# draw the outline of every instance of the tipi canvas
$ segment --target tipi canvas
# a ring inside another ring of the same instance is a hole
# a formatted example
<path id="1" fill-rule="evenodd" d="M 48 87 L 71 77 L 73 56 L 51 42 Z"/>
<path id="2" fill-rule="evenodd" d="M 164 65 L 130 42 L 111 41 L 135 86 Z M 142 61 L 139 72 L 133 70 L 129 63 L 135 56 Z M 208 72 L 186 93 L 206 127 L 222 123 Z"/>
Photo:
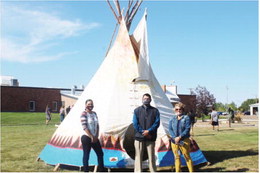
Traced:
<path id="1" fill-rule="evenodd" d="M 170 147 L 170 143 L 167 136 L 168 132 L 168 122 L 173 113 L 173 107 L 164 93 L 152 70 L 149 60 L 146 21 L 146 12 L 131 37 L 129 34 L 124 19 L 121 20 L 117 37 L 112 47 L 98 70 L 87 86 L 82 94 L 68 115 L 55 132 L 50 140 L 38 157 L 47 163 L 53 165 L 60 164 L 78 166 L 82 166 L 82 159 L 83 153 L 80 138 L 84 132 L 81 125 L 80 116 L 85 107 L 85 103 L 86 99 L 92 99 L 94 102 L 94 110 L 98 115 L 100 127 L 100 139 L 104 155 L 104 161 L 105 167 L 118 168 L 132 168 L 134 164 L 133 132 L 132 121 L 133 115 L 133 111 L 136 107 L 141 105 L 141 98 L 144 93 L 150 93 L 152 97 L 152 105 L 159 109 L 161 122 L 159 129 L 155 148 L 157 158 L 156 162 L 158 167 L 165 166 L 169 166 L 174 164 L 174 157 Z M 207 161 L 201 151 L 196 146 L 190 154 L 195 165 L 206 162 Z M 89 163 L 92 165 L 97 165 L 97 159 L 95 153 L 91 150 Z M 184 157 L 181 164 L 185 165 Z M 144 162 L 144 168 L 148 163 Z"/>

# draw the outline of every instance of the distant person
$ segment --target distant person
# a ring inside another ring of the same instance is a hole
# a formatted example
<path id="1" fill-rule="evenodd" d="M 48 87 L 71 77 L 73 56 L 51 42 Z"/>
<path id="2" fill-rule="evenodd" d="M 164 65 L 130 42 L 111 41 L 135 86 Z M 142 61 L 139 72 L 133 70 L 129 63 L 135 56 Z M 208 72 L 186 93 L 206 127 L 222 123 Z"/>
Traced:
<path id="1" fill-rule="evenodd" d="M 70 111 L 71 107 L 70 109 L 70 104 L 66 109 L 66 114 L 68 115 Z"/>
<path id="2" fill-rule="evenodd" d="M 188 114 L 189 118 L 190 118 L 191 126 L 190 131 L 190 135 L 193 135 L 194 133 L 194 129 L 193 131 L 194 124 L 195 124 L 197 120 L 196 119 L 196 115 L 192 109 Z"/>
<path id="3" fill-rule="evenodd" d="M 65 111 L 64 106 L 61 106 L 60 111 L 59 115 L 60 113 L 60 122 L 62 122 L 64 120 L 65 116 Z"/>
<path id="4" fill-rule="evenodd" d="M 48 105 L 47 105 L 45 110 L 46 118 L 46 125 L 48 125 L 48 124 L 51 119 L 51 111 Z"/>
<path id="5" fill-rule="evenodd" d="M 234 123 L 234 110 L 230 107 L 229 107 L 228 111 L 229 115 L 228 113 L 228 119 L 229 127 L 231 127 L 231 123 Z"/>
<path id="6" fill-rule="evenodd" d="M 102 150 L 101 145 L 98 139 L 99 133 L 99 125 L 98 118 L 96 112 L 92 111 L 94 107 L 93 101 L 91 99 L 87 99 L 85 103 L 85 111 L 82 112 L 81 117 L 81 121 L 82 127 L 85 132 L 85 134 L 81 136 L 81 140 L 83 149 L 83 164 L 84 172 L 89 172 L 89 157 L 91 149 L 92 147 L 95 152 L 97 156 L 98 160 L 98 171 L 103 173 L 104 169 L 104 164 L 103 155 L 104 155 Z"/>
<path id="7" fill-rule="evenodd" d="M 169 131 L 171 139 L 171 144 L 172 150 L 174 154 L 175 160 L 175 171 L 177 172 L 181 172 L 181 162 L 179 150 L 182 153 L 186 161 L 189 172 L 193 172 L 193 164 L 192 160 L 190 156 L 190 142 L 191 144 L 190 137 L 190 132 L 191 124 L 189 116 L 183 114 L 184 110 L 184 104 L 183 104 L 179 102 L 179 103 L 176 104 L 174 108 L 175 114 L 170 120 L 169 123 Z"/>
<path id="8" fill-rule="evenodd" d="M 219 131 L 219 115 L 217 111 L 215 109 L 213 105 L 212 110 L 212 111 L 210 115 L 211 115 L 211 123 L 213 130 L 215 130 L 214 127 L 217 126 L 218 128 L 217 130 Z"/>
<path id="9" fill-rule="evenodd" d="M 146 147 L 148 153 L 149 167 L 150 172 L 156 172 L 155 148 L 155 143 L 157 136 L 157 130 L 160 124 L 160 114 L 158 109 L 150 105 L 151 101 L 152 101 L 151 96 L 151 95 L 147 93 L 143 95 L 142 100 L 143 105 L 136 108 L 134 111 L 133 119 L 134 133 L 135 143 L 134 141 L 135 151 L 135 161 L 134 172 L 142 172 L 142 164 L 143 154 Z"/>

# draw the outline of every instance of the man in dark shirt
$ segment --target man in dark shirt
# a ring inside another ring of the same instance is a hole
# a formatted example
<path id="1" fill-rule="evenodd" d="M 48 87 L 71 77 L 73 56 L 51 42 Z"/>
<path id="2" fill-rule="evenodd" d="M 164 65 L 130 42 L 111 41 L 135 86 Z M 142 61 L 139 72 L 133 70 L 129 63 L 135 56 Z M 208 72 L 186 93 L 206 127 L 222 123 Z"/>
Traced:
<path id="1" fill-rule="evenodd" d="M 157 136 L 157 130 L 160 124 L 160 114 L 157 108 L 153 107 L 150 105 L 151 101 L 151 95 L 147 93 L 143 95 L 142 99 L 143 105 L 138 107 L 134 110 L 133 120 L 133 124 L 135 132 L 135 168 L 134 172 L 142 172 L 142 161 L 144 149 L 145 146 L 147 148 L 149 163 L 149 168 L 151 172 L 156 172 L 155 150 L 155 143 Z"/>
<path id="2" fill-rule="evenodd" d="M 70 111 L 70 110 L 71 109 L 69 105 L 66 109 L 66 114 L 68 115 Z"/>

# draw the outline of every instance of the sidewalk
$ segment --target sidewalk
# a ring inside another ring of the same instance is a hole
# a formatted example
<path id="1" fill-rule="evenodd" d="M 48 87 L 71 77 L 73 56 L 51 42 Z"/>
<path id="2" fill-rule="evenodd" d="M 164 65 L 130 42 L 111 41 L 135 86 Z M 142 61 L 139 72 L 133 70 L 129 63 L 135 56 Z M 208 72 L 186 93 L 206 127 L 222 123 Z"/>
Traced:
<path id="1" fill-rule="evenodd" d="M 233 128 L 234 127 L 245 126 L 254 126 L 258 127 L 259 125 L 259 121 L 258 116 L 243 116 L 242 118 L 242 122 L 238 123 L 240 122 L 235 121 L 235 123 L 232 123 Z M 194 125 L 194 127 L 209 127 L 211 126 L 210 121 L 209 119 L 208 119 L 203 122 L 201 121 L 203 120 L 197 120 L 197 121 Z M 219 119 L 219 122 L 220 126 L 227 126 L 228 128 L 228 120 L 226 119 Z"/>

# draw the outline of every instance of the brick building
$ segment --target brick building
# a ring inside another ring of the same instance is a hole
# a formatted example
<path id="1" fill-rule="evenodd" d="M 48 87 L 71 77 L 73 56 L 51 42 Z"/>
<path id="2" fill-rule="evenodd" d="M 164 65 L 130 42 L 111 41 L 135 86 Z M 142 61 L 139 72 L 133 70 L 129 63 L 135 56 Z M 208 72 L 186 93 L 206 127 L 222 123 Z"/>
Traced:
<path id="1" fill-rule="evenodd" d="M 180 97 L 180 103 L 181 101 L 184 105 L 185 103 L 185 112 L 187 113 L 191 111 L 195 112 L 196 110 L 196 102 L 195 104 L 196 100 L 196 95 L 190 95 L 178 94 L 179 99 Z"/>
<path id="2" fill-rule="evenodd" d="M 173 107 L 176 103 L 181 102 L 184 104 L 185 104 L 185 112 L 187 113 L 191 111 L 196 111 L 196 95 L 179 94 L 177 94 L 177 86 L 175 85 L 165 86 L 167 85 L 162 85 L 162 88 L 171 103 L 172 103 Z"/>
<path id="3" fill-rule="evenodd" d="M 45 88 L 29 87 L 25 87 L 5 86 L 1 86 L 1 112 L 44 112 L 47 104 L 49 106 L 53 112 L 58 112 L 58 109 L 61 104 L 61 100 L 60 89 Z"/>
<path id="4" fill-rule="evenodd" d="M 63 105 L 67 108 L 68 106 L 72 106 L 77 100 L 83 91 L 83 89 L 71 88 L 73 89 L 55 88 L 31 87 L 6 86 L 1 86 L 1 112 L 45 112 L 46 104 L 50 107 L 52 112 L 59 112 L 59 108 Z M 173 105 L 180 101 L 186 105 L 186 111 L 195 110 L 195 105 L 194 103 L 196 99 L 196 95 L 187 95 L 177 94 L 177 87 L 168 87 L 162 86 L 162 87 L 170 101 Z"/>
<path id="5" fill-rule="evenodd" d="M 6 86 L 1 86 L 1 112 L 45 112 L 46 104 L 50 107 L 52 112 L 59 112 L 59 109 L 61 105 L 71 105 L 75 103 L 77 99 L 75 99 L 72 101 L 68 102 L 68 97 L 65 93 L 71 92 L 71 89 L 57 88 L 52 88 L 32 87 L 28 87 Z M 74 92 L 80 92 L 80 93 L 84 90 L 80 89 L 74 89 Z"/>

